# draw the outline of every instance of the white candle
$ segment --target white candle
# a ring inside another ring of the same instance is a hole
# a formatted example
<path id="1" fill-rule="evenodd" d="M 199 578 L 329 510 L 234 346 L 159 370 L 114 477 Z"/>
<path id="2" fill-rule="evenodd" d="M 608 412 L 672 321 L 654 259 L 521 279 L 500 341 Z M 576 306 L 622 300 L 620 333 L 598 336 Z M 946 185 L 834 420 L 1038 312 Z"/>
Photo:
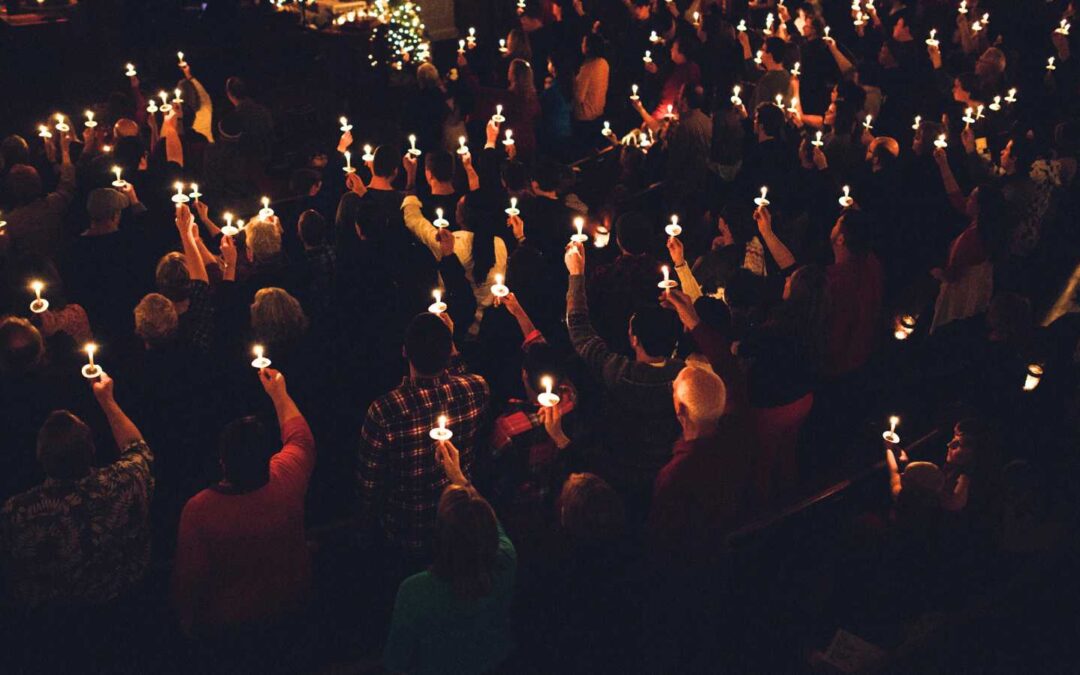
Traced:
<path id="1" fill-rule="evenodd" d="M 538 395 L 538 403 L 544 407 L 553 407 L 559 403 L 560 398 L 557 394 L 553 393 L 554 380 L 551 376 L 546 375 L 541 378 L 541 385 L 545 390 Z"/>
<path id="2" fill-rule="evenodd" d="M 755 55 L 754 61 L 756 65 L 762 65 L 763 61 L 763 54 L 764 54 L 763 50 L 758 50 Z"/>
<path id="3" fill-rule="evenodd" d="M 1030 364 L 1027 369 L 1027 373 L 1023 389 L 1025 391 L 1033 391 L 1039 384 L 1044 371 L 1042 366 L 1038 364 Z"/>
<path id="4" fill-rule="evenodd" d="M 515 197 L 510 197 L 510 207 L 505 210 L 505 213 L 509 216 L 515 216 L 519 215 L 520 211 L 517 207 L 518 199 Z"/>
<path id="5" fill-rule="evenodd" d="M 827 40 L 831 40 L 830 33 L 830 28 L 827 24 L 824 28 L 824 38 Z"/>
<path id="6" fill-rule="evenodd" d="M 270 207 L 270 199 L 264 195 L 261 199 L 262 208 L 259 212 L 260 219 L 266 220 L 274 215 L 274 211 Z"/>
<path id="7" fill-rule="evenodd" d="M 340 126 L 340 131 L 343 133 L 349 132 L 354 127 L 350 124 L 349 124 L 347 119 L 344 115 L 339 118 Z"/>
<path id="8" fill-rule="evenodd" d="M 1068 36 L 1070 32 L 1071 25 L 1066 18 L 1061 18 L 1059 25 L 1055 32 L 1063 36 Z"/>
<path id="9" fill-rule="evenodd" d="M 506 46 L 506 40 L 504 39 L 500 39 L 499 42 L 499 51 L 502 53 L 506 53 L 508 50 Z"/>
<path id="10" fill-rule="evenodd" d="M 936 38 L 937 29 L 931 29 L 928 39 L 925 41 L 928 46 L 933 47 L 939 47 L 939 42 Z"/>
<path id="11" fill-rule="evenodd" d="M 60 132 L 66 132 L 71 128 L 65 123 L 63 114 L 57 112 L 55 126 L 56 130 Z"/>
<path id="12" fill-rule="evenodd" d="M 1017 99 L 1016 96 L 1017 92 L 1017 88 L 1010 88 L 1007 93 L 1007 95 L 1004 99 L 1005 102 L 1011 104 L 1015 103 Z"/>
<path id="13" fill-rule="evenodd" d="M 819 130 L 815 135 L 815 139 L 811 142 L 812 146 L 819 147 L 823 147 L 823 132 Z"/>
<path id="14" fill-rule="evenodd" d="M 374 162 L 373 147 L 367 143 L 363 147 L 364 155 L 363 153 L 362 160 L 365 162 Z"/>
<path id="15" fill-rule="evenodd" d="M 647 64 L 652 63 L 651 53 L 650 50 L 645 50 L 644 56 L 643 58 L 643 62 Z"/>
<path id="16" fill-rule="evenodd" d="M 839 200 L 840 205 L 845 208 L 850 207 L 854 203 L 854 199 L 850 195 L 850 185 L 844 185 L 842 189 L 843 193 Z"/>
<path id="17" fill-rule="evenodd" d="M 937 138 L 934 142 L 936 148 L 944 149 L 948 147 L 947 138 L 946 134 L 942 133 Z"/>
<path id="18" fill-rule="evenodd" d="M 192 182 L 191 189 L 190 198 L 196 202 L 198 202 L 200 197 L 203 195 L 199 191 L 198 184 Z"/>
<path id="19" fill-rule="evenodd" d="M 968 12 L 967 4 L 967 0 L 961 0 L 958 10 L 958 13 L 965 16 Z"/>
<path id="20" fill-rule="evenodd" d="M 48 308 L 49 304 L 42 296 L 42 292 L 44 288 L 44 283 L 39 280 L 33 280 L 30 285 L 35 295 L 35 300 L 31 302 L 30 307 L 31 312 L 38 314 L 45 312 Z"/>
<path id="21" fill-rule="evenodd" d="M 613 132 L 612 132 L 609 121 L 604 121 L 604 125 L 602 131 L 602 135 L 607 136 L 611 136 Z"/>
<path id="22" fill-rule="evenodd" d="M 499 124 L 505 122 L 505 118 L 502 114 L 503 106 L 500 104 L 496 104 L 496 112 L 494 116 L 493 114 L 492 120 Z"/>
<path id="23" fill-rule="evenodd" d="M 39 125 L 38 129 L 39 131 L 38 136 L 45 139 L 51 138 L 52 134 L 49 130 L 47 126 L 43 125 Z"/>
<path id="24" fill-rule="evenodd" d="M 264 348 L 261 344 L 255 344 L 253 347 L 253 354 L 255 357 L 251 363 L 251 367 L 261 370 L 271 365 L 271 361 L 265 357 Z"/>
<path id="25" fill-rule="evenodd" d="M 226 225 L 221 230 L 222 234 L 229 237 L 235 236 L 239 233 L 239 229 L 233 226 L 234 215 L 230 212 L 225 212 L 223 215 Z"/>
<path id="26" fill-rule="evenodd" d="M 440 442 L 444 442 L 450 440 L 454 433 L 446 427 L 448 419 L 446 415 L 440 415 L 437 419 L 438 426 L 430 430 L 429 435 L 432 439 Z"/>
<path id="27" fill-rule="evenodd" d="M 512 137 L 512 129 L 505 129 L 505 139 L 503 142 L 504 146 L 508 147 L 514 145 L 514 141 Z"/>
<path id="28" fill-rule="evenodd" d="M 694 12 L 693 13 L 693 25 L 696 27 L 700 27 L 700 13 L 696 11 Z M 771 13 L 769 16 L 772 17 Z"/>
<path id="29" fill-rule="evenodd" d="M 670 268 L 666 265 L 662 265 L 661 270 L 664 279 L 657 284 L 659 288 L 663 289 L 665 292 L 677 286 L 677 282 L 676 282 L 670 278 Z"/>
<path id="30" fill-rule="evenodd" d="M 355 171 L 351 164 L 351 152 L 347 150 L 343 153 L 346 160 L 346 165 L 343 170 L 347 173 L 354 173 Z"/>
<path id="31" fill-rule="evenodd" d="M 444 213 L 441 207 L 436 209 L 436 218 L 433 224 L 435 227 L 441 229 L 446 227 L 450 224 L 443 216 Z"/>
<path id="32" fill-rule="evenodd" d="M 798 107 L 799 101 L 798 97 L 793 97 L 790 102 L 787 112 L 791 114 L 798 114 Z"/>
<path id="33" fill-rule="evenodd" d="M 895 431 L 900 421 L 899 416 L 890 416 L 889 420 L 890 428 L 882 434 L 888 448 L 894 449 L 900 442 L 900 438 Z"/>
<path id="34" fill-rule="evenodd" d="M 127 63 L 126 68 L 125 75 L 130 78 L 137 76 L 137 72 L 133 63 Z"/>
<path id="35" fill-rule="evenodd" d="M 798 78 L 801 73 L 800 67 L 801 69 L 801 62 L 795 62 L 792 69 L 791 73 L 792 77 Z"/>
<path id="36" fill-rule="evenodd" d="M 509 288 L 504 283 L 504 276 L 501 274 L 495 274 L 495 284 L 492 285 L 491 289 L 492 295 L 496 298 L 506 297 L 509 293 Z"/>
<path id="37" fill-rule="evenodd" d="M 440 289 L 434 289 L 432 293 L 434 300 L 433 304 L 429 305 L 428 312 L 435 314 L 441 314 L 447 310 L 447 304 L 442 301 L 442 293 Z"/>
<path id="38" fill-rule="evenodd" d="M 462 40 L 459 40 L 459 46 L 458 53 L 460 54 L 464 54 L 465 52 L 466 42 L 464 39 L 460 39 Z"/>
<path id="39" fill-rule="evenodd" d="M 88 363 L 83 366 L 81 370 L 82 375 L 88 379 L 95 379 L 102 374 L 102 370 L 99 366 L 95 364 L 94 355 L 97 350 L 97 345 L 91 342 L 84 345 L 84 350 L 88 358 Z"/>
<path id="40" fill-rule="evenodd" d="M 87 119 L 85 123 L 85 127 L 90 129 L 95 128 L 98 124 L 94 119 L 94 113 L 90 110 L 86 110 L 85 113 Z"/>
<path id="41" fill-rule="evenodd" d="M 755 204 L 760 207 L 768 206 L 770 202 L 767 198 L 768 187 L 762 186 L 760 190 L 760 197 L 754 199 Z"/>
<path id="42" fill-rule="evenodd" d="M 737 31 L 743 33 L 747 32 L 748 28 L 745 19 L 742 19 L 737 26 Z"/>
<path id="43" fill-rule="evenodd" d="M 573 224 L 577 231 L 576 234 L 571 235 L 571 241 L 577 243 L 583 243 L 588 241 L 588 237 L 583 232 L 585 222 L 583 217 L 578 216 L 574 218 Z"/>
<path id="44" fill-rule="evenodd" d="M 409 154 L 415 157 L 421 156 L 421 152 L 416 146 L 416 135 L 411 133 L 408 137 L 409 143 L 410 143 Z"/>
<path id="45" fill-rule="evenodd" d="M 738 107 L 743 105 L 743 102 L 739 95 L 740 95 L 741 91 L 741 86 L 737 84 L 733 86 L 732 95 L 730 99 L 732 104 Z"/>
<path id="46" fill-rule="evenodd" d="M 151 114 L 158 112 L 158 108 L 155 100 L 151 98 L 149 101 L 147 108 L 147 112 Z"/>
<path id="47" fill-rule="evenodd" d="M 1051 56 L 1048 59 L 1046 70 L 1051 71 L 1056 70 L 1055 61 L 1055 57 Z"/>
<path id="48" fill-rule="evenodd" d="M 187 66 L 184 55 L 183 51 L 178 51 L 177 54 L 179 68 L 183 68 Z"/>
<path id="49" fill-rule="evenodd" d="M 178 192 L 170 198 L 178 206 L 191 200 L 184 193 L 184 184 L 181 182 L 177 182 L 173 185 Z"/>
<path id="50" fill-rule="evenodd" d="M 465 136 L 459 136 L 459 147 L 456 153 L 460 155 L 465 155 L 469 153 L 469 150 L 466 144 L 466 140 L 467 140 Z"/>
<path id="51" fill-rule="evenodd" d="M 1001 104 L 1002 98 L 1001 96 L 995 96 L 992 101 L 989 105 L 990 110 L 997 112 L 1001 110 L 1002 106 Z"/>
<path id="52" fill-rule="evenodd" d="M 865 118 L 863 125 L 866 130 L 870 132 L 873 128 L 872 123 L 872 115 L 868 114 Z"/>
<path id="53" fill-rule="evenodd" d="M 970 126 L 975 120 L 974 116 L 974 108 L 970 107 L 966 107 L 964 111 L 964 115 L 961 120 L 964 121 L 966 126 Z"/>
<path id="54" fill-rule="evenodd" d="M 665 232 L 671 237 L 676 237 L 680 235 L 682 231 L 682 228 L 679 224 L 677 215 L 673 214 L 670 222 L 665 228 Z"/>
<path id="55" fill-rule="evenodd" d="M 158 96 L 162 101 L 162 109 L 166 105 L 168 105 L 168 93 L 163 90 L 159 92 Z"/>
<path id="56" fill-rule="evenodd" d="M 920 115 L 916 115 L 913 122 L 912 129 L 917 131 L 920 127 L 921 123 L 921 117 Z"/>
<path id="57" fill-rule="evenodd" d="M 178 105 L 183 103 L 183 99 L 181 97 L 181 91 L 179 88 L 175 88 L 173 94 L 174 97 L 172 103 L 174 105 Z"/>
<path id="58" fill-rule="evenodd" d="M 638 93 L 639 89 L 637 84 L 632 84 L 631 88 L 632 92 L 630 99 L 634 101 L 640 100 Z"/>
<path id="59" fill-rule="evenodd" d="M 119 188 L 126 187 L 127 182 L 122 179 L 122 168 L 119 166 L 113 166 L 111 171 L 115 174 L 116 178 L 112 183 L 113 186 Z"/>

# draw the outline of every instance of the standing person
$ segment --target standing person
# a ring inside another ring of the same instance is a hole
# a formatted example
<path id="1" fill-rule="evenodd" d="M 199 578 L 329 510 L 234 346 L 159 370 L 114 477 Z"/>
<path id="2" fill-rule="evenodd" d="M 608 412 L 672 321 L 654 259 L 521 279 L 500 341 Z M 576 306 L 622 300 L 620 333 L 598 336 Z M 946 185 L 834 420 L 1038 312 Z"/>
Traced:
<path id="1" fill-rule="evenodd" d="M 311 586 L 311 566 L 304 529 L 304 499 L 315 461 L 315 443 L 309 426 L 288 393 L 283 374 L 267 367 L 257 374 L 274 407 L 281 433 L 281 446 L 274 444 L 257 418 L 246 416 L 227 425 L 219 438 L 222 475 L 220 482 L 189 499 L 181 516 L 173 581 L 173 597 L 181 626 L 186 633 L 213 636 L 255 625 L 271 625 L 293 616 L 304 608 Z"/>
<path id="2" fill-rule="evenodd" d="M 251 95 L 247 83 L 241 78 L 234 76 L 226 80 L 226 94 L 234 109 L 234 113 L 238 120 L 241 136 L 241 149 L 244 155 L 253 160 L 264 169 L 270 158 L 272 150 L 274 122 L 270 110 L 254 100 Z"/>
<path id="3" fill-rule="evenodd" d="M 485 673 L 497 668 L 514 649 L 510 617 L 517 563 L 516 552 L 490 505 L 473 487 L 461 469 L 460 453 L 452 442 L 446 441 L 436 445 L 435 459 L 449 482 L 439 498 L 434 538 L 434 561 L 428 569 L 406 579 L 399 587 L 383 658 L 384 665 L 389 671 L 419 674 L 434 673 Z"/>
<path id="4" fill-rule="evenodd" d="M 590 139 L 598 138 L 599 125 L 605 109 L 609 81 L 610 69 L 608 62 L 604 57 L 604 40 L 600 35 L 591 32 L 582 37 L 581 48 L 583 59 L 574 80 L 574 93 L 573 110 L 577 136 L 580 142 L 586 142 Z"/>
<path id="5" fill-rule="evenodd" d="M 403 350 L 410 372 L 398 387 L 375 400 L 369 408 L 362 428 L 357 475 L 359 486 L 362 527 L 376 527 L 406 568 L 430 561 L 431 536 L 435 528 L 439 497 L 448 480 L 436 463 L 430 431 L 438 426 L 442 416 L 462 451 L 465 470 L 472 466 L 473 446 L 487 410 L 490 396 L 488 385 L 481 376 L 466 373 L 456 357 L 451 330 L 440 316 L 426 313 L 416 316 L 407 327 Z"/>

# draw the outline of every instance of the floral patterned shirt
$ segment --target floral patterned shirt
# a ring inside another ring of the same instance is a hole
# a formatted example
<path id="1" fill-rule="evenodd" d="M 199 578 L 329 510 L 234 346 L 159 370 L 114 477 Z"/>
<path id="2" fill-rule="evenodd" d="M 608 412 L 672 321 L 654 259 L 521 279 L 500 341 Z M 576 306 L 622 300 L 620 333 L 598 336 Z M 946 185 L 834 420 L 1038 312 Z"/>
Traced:
<path id="1" fill-rule="evenodd" d="M 94 469 L 85 477 L 75 481 L 47 479 L 44 483 L 8 500 L 0 512 L 0 553 L 9 594 L 18 604 L 29 607 L 108 602 L 141 580 L 149 562 L 150 542 L 148 517 L 153 485 L 151 470 L 153 455 L 145 442 L 140 439 L 126 447 L 117 461 L 108 466 Z"/>

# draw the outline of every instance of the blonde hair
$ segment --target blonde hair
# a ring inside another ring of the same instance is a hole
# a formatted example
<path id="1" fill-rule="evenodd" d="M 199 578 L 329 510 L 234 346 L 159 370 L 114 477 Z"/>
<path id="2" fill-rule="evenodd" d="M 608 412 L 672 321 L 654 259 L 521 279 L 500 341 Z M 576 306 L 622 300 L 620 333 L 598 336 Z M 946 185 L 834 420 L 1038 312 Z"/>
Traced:
<path id="1" fill-rule="evenodd" d="M 176 335 L 178 328 L 178 315 L 172 301 L 160 293 L 150 293 L 143 297 L 134 310 L 135 326 L 135 332 L 142 339 L 152 345 L 159 345 L 172 339 Z"/>
<path id="2" fill-rule="evenodd" d="M 675 399 L 685 407 L 687 415 L 695 422 L 714 421 L 722 416 L 726 406 L 726 387 L 722 379 L 710 370 L 694 365 L 689 365 L 680 372 L 673 384 Z"/>
<path id="3" fill-rule="evenodd" d="M 189 293 L 190 277 L 186 265 L 184 254 L 174 251 L 166 254 L 160 259 L 155 270 L 155 284 L 159 292 L 174 302 L 180 302 L 188 299 Z"/>
<path id="4" fill-rule="evenodd" d="M 308 329 L 308 320 L 298 300 L 283 289 L 275 287 L 259 289 L 250 308 L 252 329 L 258 339 L 271 344 L 289 344 L 300 338 Z"/>
<path id="5" fill-rule="evenodd" d="M 418 85 L 421 90 L 438 87 L 440 80 L 440 75 L 437 68 L 429 62 L 425 62 L 418 67 L 416 74 Z"/>
<path id="6" fill-rule="evenodd" d="M 245 245 L 251 253 L 254 262 L 259 263 L 269 262 L 279 255 L 281 251 L 281 231 L 275 222 L 258 219 L 249 223 L 245 229 Z"/>

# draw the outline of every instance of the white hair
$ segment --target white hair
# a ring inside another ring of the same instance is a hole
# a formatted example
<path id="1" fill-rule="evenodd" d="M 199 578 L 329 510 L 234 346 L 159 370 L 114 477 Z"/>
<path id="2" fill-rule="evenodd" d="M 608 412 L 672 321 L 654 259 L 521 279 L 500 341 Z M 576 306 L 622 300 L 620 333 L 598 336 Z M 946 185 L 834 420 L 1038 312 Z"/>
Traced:
<path id="1" fill-rule="evenodd" d="M 694 422 L 708 422 L 718 420 L 725 410 L 727 393 L 724 381 L 710 369 L 696 364 L 686 366 L 679 374 L 673 384 L 675 400 L 685 408 L 685 414 Z"/>

